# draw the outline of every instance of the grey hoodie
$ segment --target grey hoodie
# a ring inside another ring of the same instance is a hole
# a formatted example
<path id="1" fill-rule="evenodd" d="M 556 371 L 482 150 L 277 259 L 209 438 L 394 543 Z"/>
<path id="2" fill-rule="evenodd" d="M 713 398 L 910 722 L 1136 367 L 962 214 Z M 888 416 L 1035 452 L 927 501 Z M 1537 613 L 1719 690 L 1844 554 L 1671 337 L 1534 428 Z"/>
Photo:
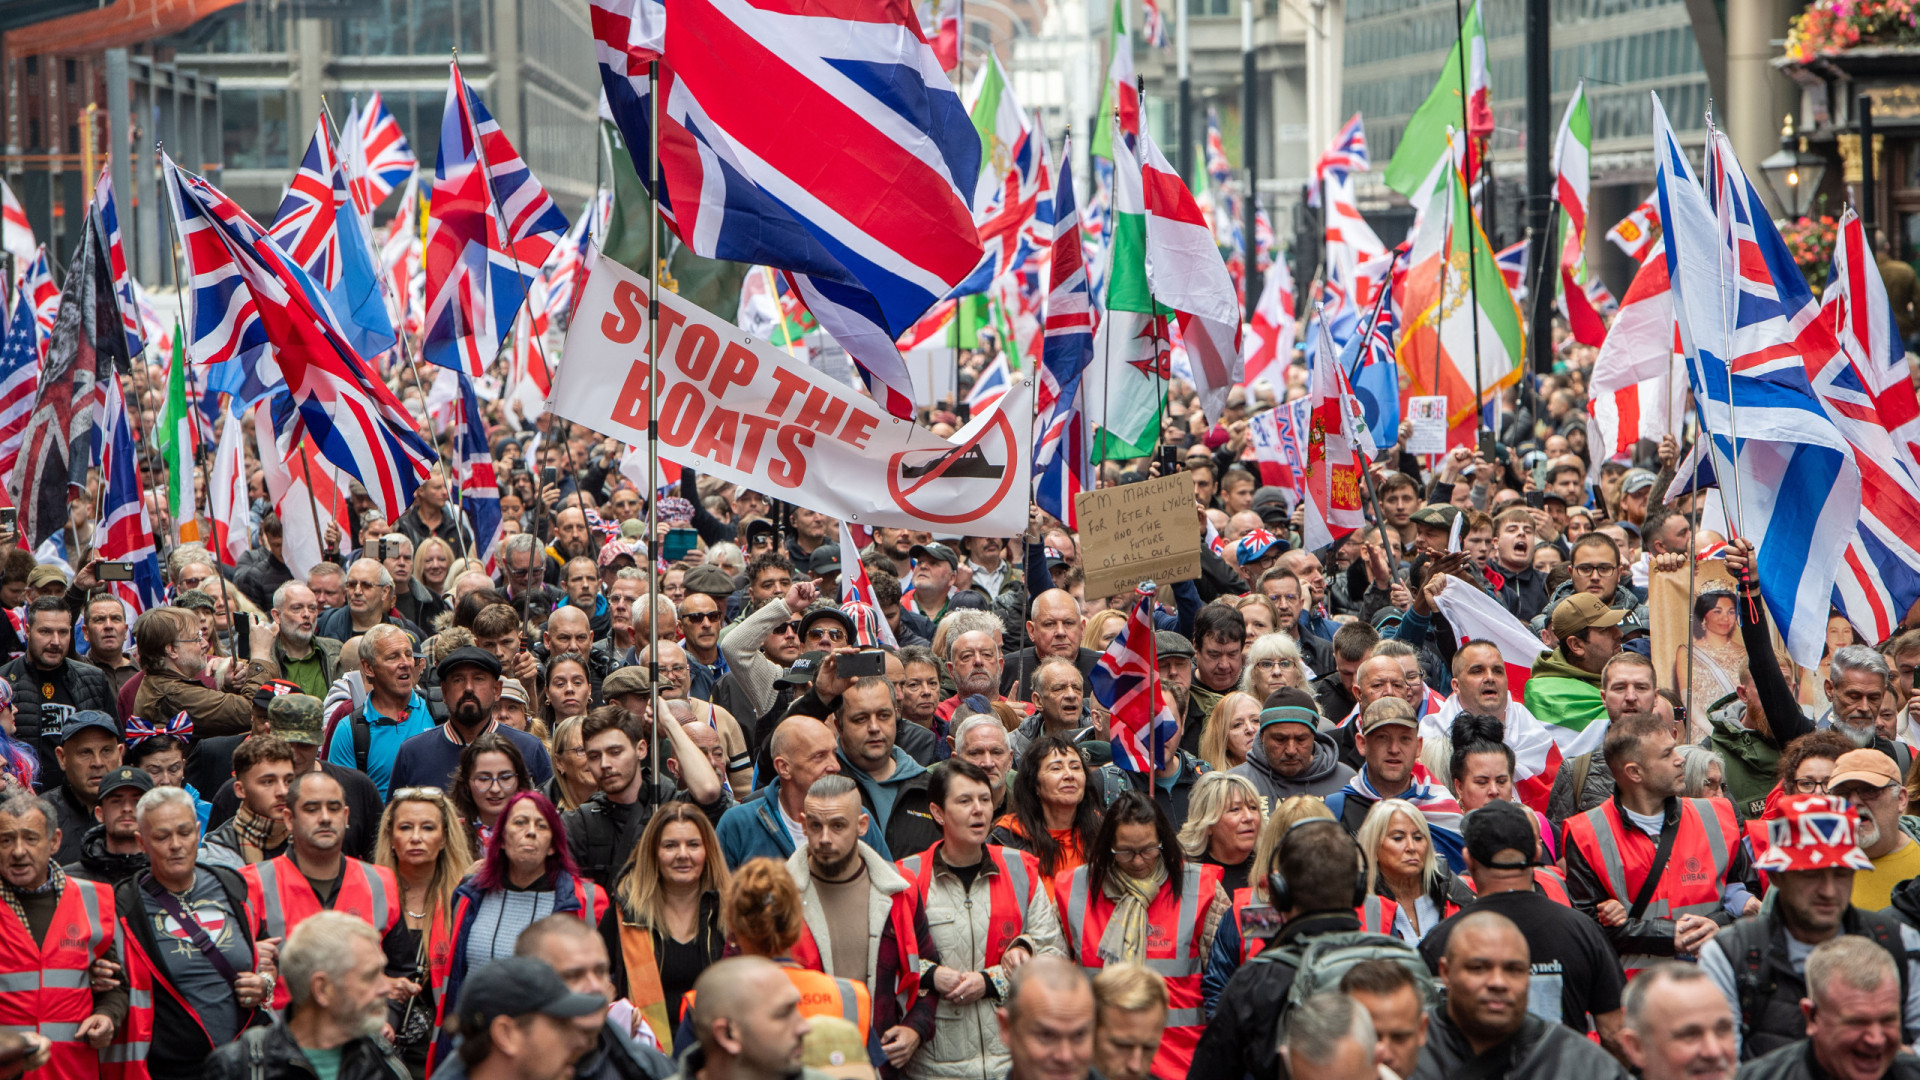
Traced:
<path id="1" fill-rule="evenodd" d="M 1344 788 L 1355 774 L 1354 770 L 1339 761 L 1337 747 L 1332 737 L 1324 731 L 1316 731 L 1313 756 L 1308 767 L 1297 776 L 1283 777 L 1271 768 L 1257 740 L 1246 762 L 1232 769 L 1229 773 L 1250 779 L 1263 797 L 1269 810 L 1279 800 L 1298 795 L 1309 795 L 1323 798 Z"/>

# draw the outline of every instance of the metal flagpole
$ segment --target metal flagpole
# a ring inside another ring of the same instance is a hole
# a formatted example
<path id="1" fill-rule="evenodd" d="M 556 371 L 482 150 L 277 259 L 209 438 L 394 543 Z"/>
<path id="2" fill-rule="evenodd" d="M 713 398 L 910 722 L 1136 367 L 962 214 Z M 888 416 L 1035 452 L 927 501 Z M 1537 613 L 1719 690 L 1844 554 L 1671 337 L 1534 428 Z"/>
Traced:
<path id="1" fill-rule="evenodd" d="M 658 407 L 659 361 L 659 265 L 658 248 L 660 217 L 658 212 L 660 184 L 659 151 L 659 110 L 658 60 L 653 60 L 648 67 L 650 119 L 648 230 L 649 234 L 648 321 L 648 483 L 652 489 L 647 494 L 649 591 L 647 599 L 648 639 L 654 638 L 656 606 L 660 588 L 659 577 L 658 487 L 659 475 Z M 657 692 L 650 702 L 656 747 L 650 747 L 654 782 L 658 783 L 661 755 L 657 750 L 660 701 Z M 659 684 L 658 650 L 649 646 L 649 684 L 657 688 Z M 776 296 L 776 315 L 780 315 Z"/>
<path id="2" fill-rule="evenodd" d="M 1729 519 L 1738 534 L 1745 535 L 1742 507 L 1741 483 L 1738 466 L 1739 442 L 1731 356 L 1726 361 L 1728 425 L 1731 448 L 1727 467 L 1732 476 L 1734 503 Z M 1726 347 L 1731 349 L 1731 335 L 1733 294 L 1726 276 L 1728 252 L 1722 248 L 1717 254 L 1716 263 L 1719 274 L 1721 290 L 1720 308 L 1722 339 Z M 1713 163 L 1716 156 L 1715 140 L 1718 133 L 1709 108 L 1707 120 L 1709 135 L 1706 158 L 1708 176 L 1724 175 Z M 1724 215 L 1730 212 L 1723 199 L 1715 198 L 1718 214 Z M 1712 446 L 1713 435 L 1709 429 L 1702 432 Z M 1752 570 L 1758 581 L 1757 553 Z"/>
<path id="3" fill-rule="evenodd" d="M 1475 393 L 1474 414 L 1476 430 L 1483 428 L 1480 412 L 1484 396 L 1480 341 L 1479 311 L 1477 303 L 1477 272 L 1475 252 L 1475 234 L 1477 229 L 1473 220 L 1471 198 L 1465 198 L 1468 209 L 1467 238 L 1469 305 L 1471 309 Z M 1462 105 L 1464 148 L 1467 159 L 1471 160 L 1472 146 L 1467 59 L 1468 46 L 1464 39 L 1464 18 L 1462 0 L 1455 0 L 1457 42 L 1459 50 L 1459 70 Z M 1483 162 L 1483 166 L 1491 177 L 1491 163 Z"/>

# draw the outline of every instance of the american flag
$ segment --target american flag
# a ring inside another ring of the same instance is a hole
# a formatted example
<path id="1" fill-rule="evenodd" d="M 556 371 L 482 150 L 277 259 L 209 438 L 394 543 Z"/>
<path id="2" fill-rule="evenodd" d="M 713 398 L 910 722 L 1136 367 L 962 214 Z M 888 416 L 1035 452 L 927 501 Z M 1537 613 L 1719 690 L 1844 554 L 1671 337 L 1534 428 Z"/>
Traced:
<path id="1" fill-rule="evenodd" d="M 346 161 L 350 175 L 349 186 L 359 213 L 366 217 L 396 188 L 413 176 L 418 166 L 417 159 L 397 121 L 385 105 L 380 93 L 375 91 L 362 109 L 351 114 L 342 134 Z"/>
<path id="2" fill-rule="evenodd" d="M 1160 684 L 1152 618 L 1153 596 L 1137 589 L 1135 605 L 1126 624 L 1097 661 L 1089 675 L 1093 696 L 1109 711 L 1113 762 L 1125 771 L 1151 774 L 1159 768 L 1162 754 L 1179 726 Z"/>
<path id="3" fill-rule="evenodd" d="M 895 417 L 911 418 L 915 407 L 911 379 L 894 341 L 979 264 L 983 249 L 969 204 L 981 166 L 981 140 L 906 3 L 849 8 L 775 0 L 754 6 L 685 0 L 666 24 L 660 86 L 662 189 L 653 193 L 676 235 L 698 255 L 790 270 L 806 306 L 856 362 L 874 398 Z M 630 34 L 611 35 L 598 11 L 595 22 L 603 89 L 631 155 L 651 146 L 648 74 Z M 769 123 L 767 101 L 777 101 L 789 122 Z"/>
<path id="4" fill-rule="evenodd" d="M 35 252 L 33 258 L 23 270 L 19 287 L 29 298 L 34 311 L 37 334 L 37 347 L 40 359 L 44 362 L 59 309 L 61 295 L 52 278 L 46 249 L 43 244 Z"/>
<path id="5" fill-rule="evenodd" d="M 338 287 L 342 270 L 341 240 L 338 227 L 338 211 L 348 200 L 345 182 L 324 115 L 316 123 L 315 130 L 268 234 L 327 292 Z"/>
<path id="6" fill-rule="evenodd" d="M 129 356 L 141 356 L 147 347 L 141 309 L 126 261 L 112 189 L 110 160 L 104 164 L 96 183 L 93 204 L 101 219 L 118 302 L 126 332 Z"/>
<path id="7" fill-rule="evenodd" d="M 144 501 L 134 435 L 117 378 L 107 378 L 102 425 L 94 431 L 96 450 L 104 485 L 97 543 L 97 556 L 106 561 L 132 563 L 133 580 L 108 582 L 110 590 L 138 613 L 163 603 L 163 587 L 153 529 Z"/>
<path id="8" fill-rule="evenodd" d="M 529 284 L 568 229 L 568 222 L 473 90 L 465 82 L 457 65 L 450 66 L 450 82 L 441 126 L 424 257 L 426 272 L 426 328 L 422 352 L 428 361 L 476 376 L 484 374 L 527 296 Z"/>
<path id="9" fill-rule="evenodd" d="M 1336 135 L 1332 144 L 1315 164 L 1315 187 L 1330 171 L 1344 175 L 1349 172 L 1370 172 L 1370 163 L 1361 113 L 1355 113 Z"/>
<path id="10" fill-rule="evenodd" d="M 498 485 L 488 440 L 486 426 L 472 379 L 464 373 L 455 372 L 459 385 L 459 406 L 455 415 L 453 463 L 460 490 L 460 507 L 469 520 L 476 551 L 486 573 L 494 573 L 499 543 L 503 536 L 503 524 Z"/>
<path id="11" fill-rule="evenodd" d="M 41 364 L 38 343 L 39 334 L 31 305 L 23 292 L 16 292 L 12 317 L 7 325 L 4 343 L 0 345 L 0 481 L 5 483 L 10 506 L 19 499 L 19 488 L 14 476 L 21 446 L 33 405 Z"/>
<path id="12" fill-rule="evenodd" d="M 248 349 L 271 347 L 302 421 L 328 459 L 360 480 L 375 506 L 392 521 L 404 512 L 435 453 L 417 433 L 412 416 L 352 348 L 328 307 L 313 298 L 318 288 L 238 205 L 205 181 L 163 157 L 170 197 L 192 280 L 190 349 L 195 356 L 235 356 Z M 276 431 L 289 434 L 276 409 Z"/>

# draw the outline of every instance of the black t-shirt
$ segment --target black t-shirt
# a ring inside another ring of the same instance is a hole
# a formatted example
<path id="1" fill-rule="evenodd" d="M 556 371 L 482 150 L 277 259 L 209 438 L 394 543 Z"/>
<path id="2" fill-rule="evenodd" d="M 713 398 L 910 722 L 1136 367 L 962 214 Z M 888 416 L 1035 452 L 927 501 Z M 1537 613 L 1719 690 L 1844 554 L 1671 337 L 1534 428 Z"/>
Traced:
<path id="1" fill-rule="evenodd" d="M 1588 1015 L 1601 1015 L 1621 1008 L 1625 980 L 1619 959 L 1592 919 L 1535 891 L 1489 893 L 1436 925 L 1420 945 L 1420 952 L 1431 970 L 1438 974 L 1438 963 L 1454 925 L 1468 914 L 1485 910 L 1501 914 L 1514 922 L 1528 942 L 1532 960 L 1528 1011 L 1545 1019 L 1559 1019 L 1567 1026 L 1583 1034 L 1589 1030 Z M 1559 1000 L 1558 1017 L 1543 1001 Z"/>
<path id="2" fill-rule="evenodd" d="M 1246 859 L 1237 864 L 1227 864 L 1220 862 L 1208 852 L 1199 859 L 1201 864 L 1221 867 L 1223 872 L 1222 886 L 1230 895 L 1238 890 L 1248 887 L 1254 856 L 1250 854 Z"/>

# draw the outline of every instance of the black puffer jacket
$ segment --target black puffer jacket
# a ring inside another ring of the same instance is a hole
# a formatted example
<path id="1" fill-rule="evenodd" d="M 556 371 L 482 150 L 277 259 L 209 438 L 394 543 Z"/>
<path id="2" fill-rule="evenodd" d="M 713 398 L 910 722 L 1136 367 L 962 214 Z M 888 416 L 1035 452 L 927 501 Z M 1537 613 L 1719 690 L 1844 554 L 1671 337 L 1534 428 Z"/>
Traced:
<path id="1" fill-rule="evenodd" d="M 116 885 L 150 866 L 148 856 L 142 851 L 126 854 L 112 854 L 107 851 L 104 825 L 94 825 L 81 839 L 79 859 L 63 868 L 65 873 L 74 878 Z"/>
<path id="2" fill-rule="evenodd" d="M 1815 1060 L 1811 1040 L 1803 1040 L 1780 1048 L 1742 1065 L 1736 1075 L 1737 1080 L 1825 1080 L 1830 1074 Z M 1882 1075 L 1881 1080 L 1920 1080 L 1920 1059 L 1904 1050 L 1896 1054 L 1890 1067 Z"/>
<path id="3" fill-rule="evenodd" d="M 208 1080 L 315 1080 L 317 1073 L 297 1044 L 283 1021 L 277 1021 L 271 1026 L 248 1030 L 236 1040 L 217 1049 L 207 1060 L 205 1076 Z M 336 1080 L 410 1080 L 406 1067 L 377 1038 L 361 1037 L 342 1045 Z"/>

